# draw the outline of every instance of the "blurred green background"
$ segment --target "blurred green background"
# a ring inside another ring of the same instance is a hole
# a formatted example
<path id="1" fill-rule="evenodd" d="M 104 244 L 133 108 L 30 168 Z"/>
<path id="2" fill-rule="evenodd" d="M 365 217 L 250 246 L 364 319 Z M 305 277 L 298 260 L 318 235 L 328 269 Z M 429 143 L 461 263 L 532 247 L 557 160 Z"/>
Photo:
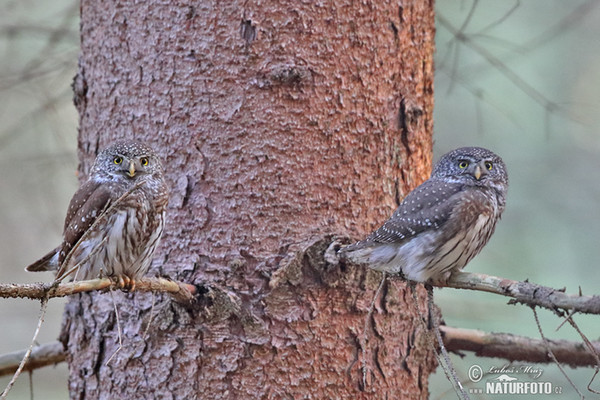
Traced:
<path id="1" fill-rule="evenodd" d="M 513 1 L 484 0 L 478 1 L 438 0 L 436 71 L 435 158 L 454 148 L 467 145 L 486 146 L 504 157 L 511 178 L 507 209 L 488 247 L 468 265 L 467 270 L 534 282 L 586 294 L 600 293 L 600 276 L 594 273 L 599 262 L 600 220 L 600 132 L 600 39 L 600 1 L 529 0 Z M 38 0 L 4 1 L 0 2 L 0 226 L 1 282 L 35 282 L 51 276 L 25 274 L 23 267 L 59 243 L 66 206 L 77 186 L 76 171 L 77 116 L 72 100 L 71 82 L 76 70 L 79 38 L 78 27 L 79 4 L 71 0 L 42 1 Z M 443 288 L 434 294 L 448 325 L 539 337 L 530 308 L 507 305 L 505 297 Z M 27 347 L 37 323 L 39 304 L 28 300 L 0 300 L 0 354 Z M 67 399 L 67 373 L 65 365 L 35 371 L 33 378 L 35 398 Z M 52 300 L 39 340 L 41 344 L 55 339 L 59 331 L 64 300 Z M 561 321 L 549 312 L 539 311 L 546 336 L 578 340 L 577 334 L 567 325 L 555 332 Z M 554 365 L 535 365 L 545 371 L 541 379 L 563 387 L 563 395 L 543 398 L 574 398 L 576 394 Z M 458 374 L 465 379 L 470 365 L 477 364 L 484 369 L 505 365 L 502 360 L 471 357 L 453 357 Z M 431 399 L 457 398 L 440 370 L 431 378 Z M 596 340 L 600 329 L 600 317 L 575 316 L 576 320 L 590 339 Z M 569 376 L 585 395 L 593 370 L 565 368 Z M 30 399 L 29 379 L 22 375 L 9 399 Z M 9 380 L 0 378 L 0 392 Z M 600 381 L 592 386 L 600 390 Z"/>

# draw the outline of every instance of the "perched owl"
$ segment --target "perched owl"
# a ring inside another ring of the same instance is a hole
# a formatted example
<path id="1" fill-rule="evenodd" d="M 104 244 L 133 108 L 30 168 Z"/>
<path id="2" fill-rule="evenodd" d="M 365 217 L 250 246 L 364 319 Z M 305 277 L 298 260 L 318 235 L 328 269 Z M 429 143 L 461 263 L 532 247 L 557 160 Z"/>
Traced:
<path id="1" fill-rule="evenodd" d="M 505 207 L 508 179 L 505 165 L 500 157 L 487 149 L 476 147 L 464 147 L 452 151 L 444 155 L 435 166 L 430 178 L 407 195 L 389 220 L 365 239 L 340 250 L 340 258 L 356 263 L 365 264 L 376 270 L 403 274 L 407 279 L 420 282 L 446 282 L 453 272 L 461 270 L 488 242 Z"/>
<path id="2" fill-rule="evenodd" d="M 123 287 L 134 289 L 136 280 L 147 272 L 164 227 L 165 212 L 168 201 L 168 189 L 163 177 L 163 169 L 159 158 L 148 145 L 136 141 L 114 143 L 98 154 L 88 179 L 74 195 L 69 206 L 64 226 L 63 241 L 61 245 L 25 269 L 29 271 L 57 270 L 57 281 L 71 274 L 74 280 L 94 279 L 100 276 L 116 278 Z"/>

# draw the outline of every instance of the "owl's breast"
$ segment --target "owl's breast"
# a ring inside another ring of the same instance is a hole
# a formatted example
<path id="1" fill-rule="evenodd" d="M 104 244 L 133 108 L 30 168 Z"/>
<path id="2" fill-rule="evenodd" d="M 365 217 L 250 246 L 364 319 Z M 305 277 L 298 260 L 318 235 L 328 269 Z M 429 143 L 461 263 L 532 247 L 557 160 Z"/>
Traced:
<path id="1" fill-rule="evenodd" d="M 451 215 L 448 221 L 449 224 L 457 224 L 462 229 L 474 229 L 478 221 L 482 219 L 495 221 L 500 216 L 501 210 L 497 198 L 492 191 L 475 190 L 473 189 L 460 193 L 460 197 L 455 202 Z"/>

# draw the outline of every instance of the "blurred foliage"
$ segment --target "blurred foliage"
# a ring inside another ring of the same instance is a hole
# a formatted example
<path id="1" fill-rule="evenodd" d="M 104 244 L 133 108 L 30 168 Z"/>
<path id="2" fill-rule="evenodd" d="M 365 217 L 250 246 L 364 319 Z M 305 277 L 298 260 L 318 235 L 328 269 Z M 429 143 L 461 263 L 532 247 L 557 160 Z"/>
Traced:
<path id="1" fill-rule="evenodd" d="M 598 132 L 600 97 L 600 41 L 600 1 L 523 0 L 519 1 L 437 1 L 437 10 L 434 150 L 436 157 L 451 149 L 465 145 L 477 145 L 490 148 L 503 157 L 509 171 L 510 187 L 506 210 L 490 243 L 465 269 L 470 272 L 479 272 L 556 287 L 566 287 L 569 293 L 599 294 L 600 277 L 593 272 L 600 259 L 597 244 L 600 240 L 600 176 L 594 173 L 600 166 L 600 136 Z M 528 307 L 506 305 L 506 300 L 490 294 L 444 289 L 436 291 L 435 296 L 447 325 L 499 332 L 507 332 L 539 338 L 532 312 Z M 547 311 L 539 312 L 546 337 L 580 340 L 576 332 L 567 324 L 555 332 L 562 320 Z M 537 365 L 545 371 L 540 379 L 564 387 L 562 398 L 574 398 L 575 392 L 554 365 Z M 505 365 L 504 360 L 454 357 L 458 374 L 466 379 L 469 367 L 476 363 L 485 368 Z M 431 383 L 432 398 L 455 399 L 456 395 L 439 368 Z M 595 340 L 600 329 L 600 319 L 596 316 L 578 316 L 574 318 L 590 338 Z M 586 396 L 593 395 L 585 389 L 594 372 L 590 369 L 567 370 L 568 375 Z M 598 379 L 593 388 L 600 389 Z"/>
<path id="2" fill-rule="evenodd" d="M 600 240 L 600 177 L 594 173 L 600 165 L 600 135 L 596 132 L 600 117 L 600 72 L 600 2 L 551 0 L 439 0 L 437 6 L 436 101 L 435 116 L 435 158 L 456 147 L 472 144 L 490 148 L 502 156 L 507 164 L 511 181 L 507 209 L 488 247 L 468 266 L 467 270 L 532 281 L 553 287 L 567 287 L 568 292 L 599 293 L 600 277 L 593 272 L 599 260 L 597 244 Z M 50 278 L 46 275 L 25 274 L 23 267 L 59 243 L 65 209 L 77 186 L 76 171 L 77 115 L 72 103 L 71 81 L 77 68 L 79 3 L 71 1 L 4 1 L 0 8 L 0 138 L 0 252 L 3 256 L 0 278 L 3 282 L 27 282 Z M 520 306 L 508 306 L 505 299 L 489 294 L 446 289 L 435 291 L 436 300 L 448 325 L 539 337 L 530 309 Z M 35 326 L 40 304 L 18 300 L 0 301 L 0 314 L 11 326 L 1 330 L 0 354 L 27 347 Z M 64 365 L 34 372 L 34 393 L 45 393 L 44 399 L 67 398 L 67 373 Z M 54 340 L 59 330 L 63 302 L 53 300 L 39 342 Z M 554 332 L 561 321 L 546 311 L 539 312 L 547 337 L 579 340 L 568 325 Z M 502 360 L 454 357 L 458 374 L 466 379 L 469 366 L 479 363 L 484 369 L 505 364 Z M 456 396 L 440 370 L 431 379 L 432 398 L 452 399 Z M 564 387 L 564 397 L 573 397 L 574 392 L 554 365 L 537 365 L 544 370 L 542 379 Z M 600 329 L 599 317 L 575 316 L 592 340 Z M 591 369 L 566 370 L 583 393 L 592 373 Z M 29 399 L 29 382 L 22 376 L 9 399 Z M 9 381 L 0 378 L 1 388 Z"/>
<path id="3" fill-rule="evenodd" d="M 79 42 L 78 2 L 61 0 L 50 2 L 26 0 L 22 1 L 4 1 L 0 6 L 0 83 L 0 238 L 0 253 L 3 261 L 0 270 L 0 281 L 5 282 L 29 282 L 51 279 L 49 274 L 28 274 L 22 268 L 60 243 L 64 216 L 69 200 L 77 186 L 76 172 L 77 114 L 72 104 L 72 92 L 70 83 L 76 71 Z M 27 348 L 33 335 L 39 314 L 40 303 L 25 300 L 3 299 L 0 303 L 0 314 L 4 323 L 0 333 L 0 354 Z M 33 373 L 33 393 L 45 399 L 67 399 L 67 370 L 64 364 L 57 367 L 48 367 Z M 64 301 L 50 301 L 44 326 L 38 339 L 41 343 L 55 340 L 60 329 Z M 29 381 L 24 373 L 9 396 L 8 399 L 30 399 Z M 1 392 L 10 378 L 0 378 Z"/>

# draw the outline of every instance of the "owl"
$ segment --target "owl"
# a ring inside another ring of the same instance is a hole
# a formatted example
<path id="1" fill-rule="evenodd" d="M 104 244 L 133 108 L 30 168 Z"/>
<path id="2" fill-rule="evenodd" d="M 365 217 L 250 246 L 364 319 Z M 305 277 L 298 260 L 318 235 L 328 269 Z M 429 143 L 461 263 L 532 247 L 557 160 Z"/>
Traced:
<path id="1" fill-rule="evenodd" d="M 461 270 L 488 242 L 505 208 L 508 179 L 506 168 L 501 158 L 490 150 L 477 147 L 463 147 L 444 154 L 434 168 L 430 178 L 407 195 L 389 220 L 365 239 L 340 250 L 340 259 L 359 264 L 366 264 L 373 269 L 394 274 L 401 273 L 409 280 L 420 282 L 445 283 L 453 272 Z"/>
<path id="2" fill-rule="evenodd" d="M 99 153 L 93 165 L 89 178 L 74 195 L 69 205 L 64 225 L 63 241 L 61 245 L 25 269 L 29 271 L 57 270 L 56 279 L 61 280 L 71 275 L 75 281 L 100 277 L 110 277 L 116 279 L 123 288 L 135 289 L 135 281 L 147 272 L 164 227 L 166 206 L 168 202 L 168 189 L 163 176 L 163 169 L 160 159 L 148 145 L 137 141 L 114 143 Z"/>

